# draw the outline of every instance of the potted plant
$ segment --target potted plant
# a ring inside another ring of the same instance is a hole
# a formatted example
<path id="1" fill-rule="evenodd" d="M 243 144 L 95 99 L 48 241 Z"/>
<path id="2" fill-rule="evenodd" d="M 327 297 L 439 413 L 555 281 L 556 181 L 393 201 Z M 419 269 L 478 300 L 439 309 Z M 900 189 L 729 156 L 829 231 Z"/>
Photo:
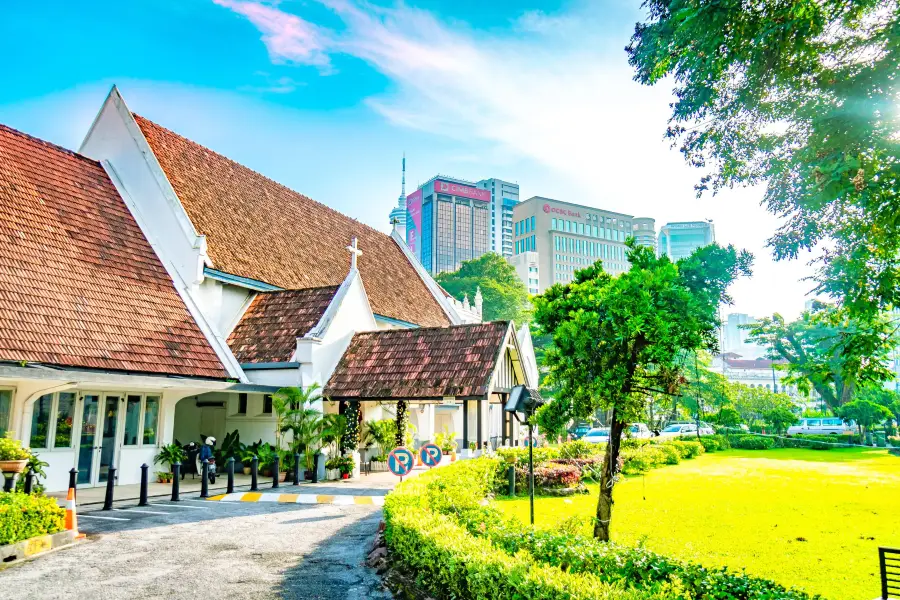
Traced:
<path id="1" fill-rule="evenodd" d="M 182 447 L 175 443 L 172 443 L 161 447 L 159 451 L 154 457 L 154 464 L 168 464 L 171 472 L 172 466 L 176 463 L 183 463 L 187 458 L 186 454 Z"/>
<path id="2" fill-rule="evenodd" d="M 271 467 L 274 463 L 275 451 L 272 445 L 266 442 L 258 446 L 256 455 L 259 461 L 258 466 L 260 472 L 263 476 L 268 477 L 272 475 Z"/>
<path id="3" fill-rule="evenodd" d="M 325 464 L 326 472 L 326 480 L 335 480 L 339 478 L 340 474 L 341 456 L 337 456 L 331 458 L 327 460 Z"/>
<path id="4" fill-rule="evenodd" d="M 338 464 L 338 468 L 340 472 L 342 479 L 348 479 L 352 473 L 355 466 L 354 461 L 352 456 L 345 456 L 337 458 Z"/>
<path id="5" fill-rule="evenodd" d="M 474 458 L 478 456 L 477 447 L 476 442 L 470 442 L 467 451 L 466 458 Z"/>
<path id="6" fill-rule="evenodd" d="M 173 474 L 169 471 L 157 471 L 156 474 L 158 483 L 172 483 Z"/>
<path id="7" fill-rule="evenodd" d="M 0 471 L 7 473 L 22 473 L 26 467 L 32 455 L 29 449 L 23 447 L 20 440 L 11 439 L 11 432 L 7 432 L 6 436 L 0 439 Z"/>
<path id="8" fill-rule="evenodd" d="M 238 457 L 242 465 L 243 475 L 251 475 L 252 463 L 253 459 L 257 456 L 256 453 L 260 444 L 259 443 L 248 446 L 243 444 L 238 456 Z"/>

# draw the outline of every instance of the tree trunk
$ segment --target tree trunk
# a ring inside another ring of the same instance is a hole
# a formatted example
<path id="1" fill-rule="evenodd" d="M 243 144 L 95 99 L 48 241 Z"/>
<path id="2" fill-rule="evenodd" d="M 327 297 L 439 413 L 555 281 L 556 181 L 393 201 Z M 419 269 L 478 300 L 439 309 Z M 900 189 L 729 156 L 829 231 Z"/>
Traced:
<path id="1" fill-rule="evenodd" d="M 610 527 L 613 505 L 613 488 L 618 471 L 618 463 L 622 434 L 627 423 L 619 420 L 617 411 L 613 409 L 610 433 L 610 439 L 606 449 L 606 453 L 600 479 L 600 490 L 596 514 L 596 518 L 593 536 L 601 541 L 610 541 Z"/>

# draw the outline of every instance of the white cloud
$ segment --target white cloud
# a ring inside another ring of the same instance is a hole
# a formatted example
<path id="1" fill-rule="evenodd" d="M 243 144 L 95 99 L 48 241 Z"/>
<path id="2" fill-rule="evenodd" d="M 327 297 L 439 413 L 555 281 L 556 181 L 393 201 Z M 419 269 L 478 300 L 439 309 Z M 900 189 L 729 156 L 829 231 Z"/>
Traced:
<path id="1" fill-rule="evenodd" d="M 392 92 L 366 99 L 368 106 L 395 125 L 465 142 L 467 154 L 476 143 L 485 157 L 505 154 L 539 164 L 556 174 L 554 178 L 525 172 L 515 177 L 523 187 L 523 198 L 538 194 L 658 219 L 658 224 L 679 220 L 714 219 L 719 241 L 750 249 L 758 258 L 755 278 L 736 287 L 737 309 L 762 314 L 778 310 L 792 315 L 800 309 L 810 282 L 799 281 L 810 270 L 802 264 L 773 263 L 764 242 L 779 223 L 759 205 L 761 190 L 728 191 L 715 198 L 694 199 L 693 185 L 703 173 L 685 166 L 679 153 L 662 140 L 669 112 L 670 92 L 664 84 L 651 89 L 635 83 L 623 49 L 632 31 L 604 20 L 610 11 L 589 0 L 562 14 L 548 14 L 538 11 L 523 13 L 507 32 L 476 30 L 466 23 L 443 20 L 429 12 L 400 4 L 391 8 L 377 7 L 360 0 L 317 0 L 341 18 L 343 28 L 327 30 L 274 6 L 257 1 L 213 0 L 249 18 L 259 29 L 273 61 L 316 65 L 325 73 L 331 73 L 330 55 L 346 54 L 363 60 L 393 81 Z M 494 173 L 474 173 L 473 177 L 490 176 Z"/>

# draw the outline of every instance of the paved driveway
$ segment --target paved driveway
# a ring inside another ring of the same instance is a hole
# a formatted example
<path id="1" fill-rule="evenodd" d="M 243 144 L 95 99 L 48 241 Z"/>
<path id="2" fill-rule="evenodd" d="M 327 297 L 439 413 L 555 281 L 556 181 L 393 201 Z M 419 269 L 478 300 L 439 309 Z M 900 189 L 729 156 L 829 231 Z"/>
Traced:
<path id="1" fill-rule="evenodd" d="M 80 514 L 80 529 L 88 534 L 88 541 L 0 572 L 0 597 L 53 599 L 192 598 L 289 598 L 322 600 L 389 599 L 391 594 L 381 589 L 378 576 L 362 564 L 382 516 L 378 504 L 308 504 L 281 502 L 215 502 L 191 499 L 178 503 L 156 500 L 149 507 L 119 506 L 118 510 Z M 360 494 L 364 491 L 347 489 L 345 493 Z"/>

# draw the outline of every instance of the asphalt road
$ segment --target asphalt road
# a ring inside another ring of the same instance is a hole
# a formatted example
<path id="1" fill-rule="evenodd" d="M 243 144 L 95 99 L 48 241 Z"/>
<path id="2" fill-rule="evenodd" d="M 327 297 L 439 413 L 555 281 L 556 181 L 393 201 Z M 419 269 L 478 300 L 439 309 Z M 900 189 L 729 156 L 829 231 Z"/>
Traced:
<path id="1" fill-rule="evenodd" d="M 277 598 L 323 600 L 391 599 L 391 594 L 381 588 L 379 576 L 363 565 L 382 514 L 378 506 L 210 502 L 194 499 L 176 503 L 156 501 L 149 507 L 122 506 L 107 512 L 85 512 L 79 515 L 81 531 L 88 533 L 87 541 L 0 571 L 0 597 L 12 599 L 92 599 L 253 598 Z"/>

